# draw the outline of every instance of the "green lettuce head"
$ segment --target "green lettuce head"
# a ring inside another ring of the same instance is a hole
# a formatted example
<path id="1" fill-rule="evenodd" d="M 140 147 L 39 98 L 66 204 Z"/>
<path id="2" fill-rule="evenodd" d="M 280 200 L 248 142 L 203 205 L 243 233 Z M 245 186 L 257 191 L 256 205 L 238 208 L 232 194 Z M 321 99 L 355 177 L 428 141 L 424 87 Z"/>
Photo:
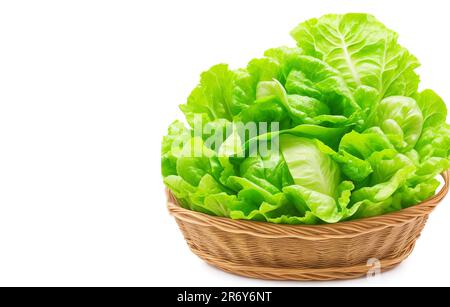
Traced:
<path id="1" fill-rule="evenodd" d="M 388 28 L 369 14 L 327 15 L 305 21 L 290 32 L 298 46 L 270 48 L 262 57 L 251 60 L 245 68 L 233 70 L 224 64 L 216 65 L 201 74 L 200 81 L 181 108 L 189 127 L 177 120 L 171 126 L 163 139 L 161 165 L 164 183 L 184 208 L 208 214 L 236 219 L 288 224 L 312 224 L 331 223 L 384 214 L 414 205 L 433 196 L 439 185 L 436 177 L 450 168 L 450 126 L 446 123 L 447 109 L 441 97 L 430 89 L 419 91 L 419 77 L 415 70 L 420 65 L 416 57 L 398 43 L 398 34 Z"/>

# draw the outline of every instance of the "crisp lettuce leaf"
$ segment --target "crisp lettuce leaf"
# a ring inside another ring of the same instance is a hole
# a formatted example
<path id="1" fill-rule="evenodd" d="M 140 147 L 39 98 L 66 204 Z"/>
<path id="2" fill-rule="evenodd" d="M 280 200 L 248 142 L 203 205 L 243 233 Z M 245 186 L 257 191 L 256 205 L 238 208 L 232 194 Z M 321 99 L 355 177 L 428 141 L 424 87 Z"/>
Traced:
<path id="1" fill-rule="evenodd" d="M 391 178 L 386 181 L 370 186 L 364 187 L 357 190 L 352 194 L 351 198 L 354 203 L 361 201 L 368 200 L 372 202 L 380 202 L 385 200 L 392 196 L 402 185 L 406 183 L 408 179 L 414 174 L 415 170 L 415 165 L 410 165 L 399 169 Z"/>
<path id="2" fill-rule="evenodd" d="M 234 116 L 238 114 L 249 105 L 253 103 L 255 93 L 253 85 L 253 79 L 251 75 L 241 70 L 237 71 L 231 71 L 226 64 L 219 64 L 202 73 L 199 85 L 194 89 L 188 98 L 187 103 L 179 106 L 185 115 L 188 122 L 193 126 L 195 114 L 199 114 L 204 122 L 212 121 L 216 119 L 223 119 L 232 120 Z"/>
<path id="3" fill-rule="evenodd" d="M 358 158 L 365 160 L 369 158 L 372 154 L 372 153 L 386 149 L 394 149 L 394 146 L 390 142 L 388 138 L 379 127 L 373 127 L 366 130 L 362 133 L 359 133 L 355 131 L 352 131 L 344 135 L 341 140 L 339 146 L 339 150 L 346 152 Z"/>
<path id="4" fill-rule="evenodd" d="M 320 151 L 320 150 L 314 141 L 309 139 L 288 134 L 283 134 L 280 138 L 280 146 L 281 152 L 286 162 L 295 184 L 320 193 L 333 197 L 337 197 L 337 187 L 341 180 L 341 174 L 338 165 L 327 155 Z"/>
<path id="5" fill-rule="evenodd" d="M 409 97 L 399 96 L 393 96 L 384 99 L 376 105 L 367 125 L 380 127 L 389 139 L 392 144 L 400 151 L 408 151 L 414 147 L 421 134 L 424 121 L 422 113 L 418 105 L 415 100 Z"/>
<path id="6" fill-rule="evenodd" d="M 422 162 L 432 157 L 439 157 L 448 159 L 450 151 L 450 125 L 444 123 L 444 124 L 436 126 L 430 126 L 424 129 L 417 143 L 416 144 L 415 149 L 418 153 Z"/>
<path id="7" fill-rule="evenodd" d="M 177 174 L 192 185 L 197 186 L 204 175 L 210 173 L 217 173 L 220 169 L 217 162 L 217 158 L 214 151 L 204 146 L 203 140 L 198 137 L 193 137 L 187 142 L 185 144 L 177 160 L 176 167 Z"/>
<path id="8" fill-rule="evenodd" d="M 433 178 L 428 179 L 419 183 L 414 186 L 406 185 L 399 189 L 396 193 L 396 198 L 400 201 L 402 208 L 406 208 L 421 202 L 433 196 L 437 188 L 439 187 L 440 183 L 437 179 Z"/>
<path id="9" fill-rule="evenodd" d="M 240 165 L 240 176 L 248 179 L 263 187 L 268 191 L 274 193 L 280 192 L 283 187 L 293 184 L 293 180 L 286 163 L 281 155 L 275 153 L 267 157 L 264 158 L 259 155 L 255 157 L 247 157 Z"/>
<path id="10" fill-rule="evenodd" d="M 171 175 L 177 175 L 176 165 L 177 163 L 177 158 L 179 157 L 183 147 L 185 143 L 189 140 L 191 136 L 191 132 L 187 129 L 183 123 L 179 121 L 175 121 L 169 126 L 167 135 L 163 137 L 161 151 L 161 171 L 164 178 Z"/>
<path id="11" fill-rule="evenodd" d="M 300 210 L 302 209 L 306 212 L 311 212 L 316 217 L 322 221 L 328 223 L 335 223 L 352 215 L 354 210 L 347 210 L 346 207 L 350 200 L 349 196 L 354 186 L 349 182 L 344 181 L 339 188 L 340 196 L 339 194 L 337 199 L 330 196 L 307 188 L 299 185 L 294 185 L 286 187 L 283 190 L 289 200 Z"/>
<path id="12" fill-rule="evenodd" d="M 442 125 L 445 121 L 447 116 L 447 110 L 444 102 L 440 96 L 432 90 L 428 89 L 416 95 L 415 99 L 420 109 L 423 116 L 423 128 L 425 129 L 429 127 Z"/>
<path id="13" fill-rule="evenodd" d="M 290 33 L 306 55 L 310 55 L 322 60 L 340 72 L 348 86 L 354 90 L 363 85 L 370 86 L 376 89 L 380 94 L 380 98 L 397 95 L 409 96 L 417 92 L 419 78 L 413 70 L 420 65 L 417 59 L 397 43 L 398 35 L 386 27 L 372 16 L 367 14 L 352 13 L 343 15 L 326 15 L 317 19 L 311 19 L 302 23 Z"/>
<path id="14" fill-rule="evenodd" d="M 316 140 L 316 144 L 320 151 L 328 155 L 337 163 L 338 163 L 343 174 L 353 181 L 359 182 L 365 180 L 373 171 L 371 165 L 368 161 L 360 159 L 350 154 L 344 150 L 337 152 L 332 149 L 318 140 Z"/>

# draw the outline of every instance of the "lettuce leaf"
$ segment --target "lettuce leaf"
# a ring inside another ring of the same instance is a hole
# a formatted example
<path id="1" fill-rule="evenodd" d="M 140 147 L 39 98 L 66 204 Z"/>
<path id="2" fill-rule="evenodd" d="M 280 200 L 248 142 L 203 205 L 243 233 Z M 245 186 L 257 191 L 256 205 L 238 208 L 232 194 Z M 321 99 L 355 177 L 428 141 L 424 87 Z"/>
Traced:
<path id="1" fill-rule="evenodd" d="M 421 134 L 424 120 L 421 110 L 415 100 L 409 97 L 399 96 L 393 96 L 384 99 L 376 105 L 369 120 L 369 126 L 376 126 L 380 127 L 392 143 L 398 150 L 403 152 L 412 149 L 415 145 Z"/>
<path id="2" fill-rule="evenodd" d="M 354 90 L 363 85 L 370 86 L 376 89 L 380 94 L 380 98 L 398 95 L 409 96 L 417 92 L 419 78 L 413 70 L 420 65 L 417 59 L 397 43 L 398 35 L 386 27 L 372 16 L 367 14 L 352 13 L 343 15 L 326 15 L 317 19 L 311 19 L 302 23 L 291 32 L 292 36 L 303 50 L 306 55 L 310 55 L 322 60 L 341 72 L 344 79 L 348 86 Z"/>

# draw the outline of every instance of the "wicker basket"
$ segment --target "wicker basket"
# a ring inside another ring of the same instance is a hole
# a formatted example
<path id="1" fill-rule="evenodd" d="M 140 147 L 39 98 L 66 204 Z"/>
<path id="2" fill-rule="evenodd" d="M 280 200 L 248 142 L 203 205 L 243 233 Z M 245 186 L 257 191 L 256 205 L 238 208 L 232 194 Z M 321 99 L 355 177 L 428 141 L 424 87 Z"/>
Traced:
<path id="1" fill-rule="evenodd" d="M 206 262 L 228 272 L 255 278 L 281 280 L 328 280 L 356 278 L 366 275 L 370 268 L 367 264 L 368 259 L 373 258 L 379 259 L 380 271 L 386 271 L 396 266 L 411 253 L 430 213 L 449 191 L 449 172 L 442 174 L 445 183 L 440 192 L 430 199 L 412 207 L 381 216 L 328 225 L 280 225 L 268 223 L 236 220 L 213 216 L 185 209 L 179 206 L 171 193 L 167 191 L 169 211 L 175 218 L 191 250 Z"/>

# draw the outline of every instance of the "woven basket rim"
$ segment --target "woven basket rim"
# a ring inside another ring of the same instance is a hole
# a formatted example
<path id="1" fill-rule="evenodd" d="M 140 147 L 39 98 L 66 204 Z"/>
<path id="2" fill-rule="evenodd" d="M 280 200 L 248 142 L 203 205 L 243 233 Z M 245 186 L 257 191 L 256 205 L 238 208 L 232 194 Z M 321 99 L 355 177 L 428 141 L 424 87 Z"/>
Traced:
<path id="1" fill-rule="evenodd" d="M 166 187 L 167 205 L 168 209 L 171 215 L 178 219 L 201 226 L 218 228 L 223 231 L 239 234 L 247 234 L 260 237 L 278 238 L 281 237 L 300 237 L 304 239 L 315 240 L 338 238 L 360 235 L 381 230 L 387 227 L 399 227 L 417 218 L 430 214 L 431 212 L 448 193 L 450 182 L 449 178 L 450 171 L 446 171 L 441 174 L 444 180 L 444 184 L 440 191 L 431 198 L 413 206 L 394 212 L 378 216 L 365 218 L 349 221 L 340 222 L 333 224 L 307 225 L 299 225 L 277 224 L 265 222 L 242 220 L 234 220 L 230 218 L 214 216 L 181 207 L 172 193 Z"/>

